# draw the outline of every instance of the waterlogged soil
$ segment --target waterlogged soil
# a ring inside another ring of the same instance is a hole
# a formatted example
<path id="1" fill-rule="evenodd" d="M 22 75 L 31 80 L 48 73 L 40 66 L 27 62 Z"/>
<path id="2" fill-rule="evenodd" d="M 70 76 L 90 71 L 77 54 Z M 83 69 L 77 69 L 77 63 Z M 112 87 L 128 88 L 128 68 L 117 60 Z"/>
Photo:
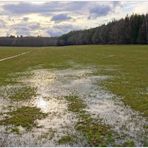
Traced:
<path id="1" fill-rule="evenodd" d="M 132 143 L 132 146 L 143 146 L 146 141 L 146 131 L 147 121 L 139 113 L 124 105 L 121 98 L 102 88 L 101 84 L 104 80 L 113 78 L 108 76 L 104 76 L 94 75 L 95 69 L 87 68 L 83 69 L 75 69 L 57 70 L 53 69 L 51 70 L 45 69 L 33 70 L 27 73 L 18 73 L 11 75 L 11 81 L 16 82 L 11 85 L 4 86 L 0 88 L 0 136 L 0 146 L 61 146 L 89 146 L 87 139 L 83 135 L 83 134 L 74 128 L 79 119 L 75 113 L 68 110 L 68 103 L 64 96 L 77 96 L 85 105 L 85 111 L 94 119 L 102 124 L 109 126 L 113 133 L 114 143 L 117 146 Z M 31 110 L 35 108 L 37 112 L 33 111 L 34 115 L 26 116 L 26 113 L 16 113 L 24 108 L 28 111 L 27 109 Z M 21 121 L 16 118 L 20 116 L 25 116 L 26 120 L 33 124 L 32 126 L 27 124 L 22 124 L 23 118 Z M 37 116 L 43 114 L 42 118 L 34 118 L 35 114 Z"/>

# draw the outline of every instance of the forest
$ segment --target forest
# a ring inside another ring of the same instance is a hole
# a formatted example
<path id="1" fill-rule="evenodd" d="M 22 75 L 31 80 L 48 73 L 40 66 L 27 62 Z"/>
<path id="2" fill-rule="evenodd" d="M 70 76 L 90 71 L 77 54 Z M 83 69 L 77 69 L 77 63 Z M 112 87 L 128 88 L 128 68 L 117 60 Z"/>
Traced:
<path id="1" fill-rule="evenodd" d="M 130 16 L 126 16 L 125 18 L 118 20 L 113 20 L 113 21 L 95 28 L 88 29 L 86 30 L 72 31 L 68 33 L 58 37 L 39 37 L 41 36 L 35 37 L 22 37 L 24 36 L 17 37 L 13 36 L 5 37 L 0 37 L 0 46 L 51 46 L 60 46 L 73 45 L 102 44 L 148 44 L 148 14 L 144 15 L 140 15 L 134 14 Z"/>

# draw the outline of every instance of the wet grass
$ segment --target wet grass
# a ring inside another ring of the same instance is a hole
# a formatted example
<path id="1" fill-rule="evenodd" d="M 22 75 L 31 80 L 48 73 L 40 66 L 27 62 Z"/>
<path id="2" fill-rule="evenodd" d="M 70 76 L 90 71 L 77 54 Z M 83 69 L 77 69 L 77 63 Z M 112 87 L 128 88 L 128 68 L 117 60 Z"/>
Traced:
<path id="1" fill-rule="evenodd" d="M 78 121 L 75 126 L 75 129 L 81 133 L 85 138 L 88 143 L 88 146 L 104 146 L 113 145 L 114 141 L 111 129 L 110 128 L 110 127 L 100 123 L 100 121 L 97 121 L 91 117 L 91 115 L 85 110 L 87 106 L 86 105 L 79 97 L 75 96 L 65 96 L 65 98 L 68 102 L 68 111 L 70 111 L 76 114 L 78 119 Z"/>
<path id="2" fill-rule="evenodd" d="M 125 147 L 135 147 L 135 145 L 133 141 L 131 140 L 126 141 L 122 146 Z"/>
<path id="3" fill-rule="evenodd" d="M 42 134 L 38 139 L 39 140 L 50 140 L 54 137 L 55 131 L 51 128 L 49 129 L 48 129 L 46 133 Z"/>
<path id="4" fill-rule="evenodd" d="M 78 113 L 82 111 L 86 106 L 83 101 L 76 96 L 65 96 L 65 99 L 69 102 L 68 105 L 68 110 L 72 112 Z"/>
<path id="5" fill-rule="evenodd" d="M 17 109 L 17 110 L 10 112 L 7 113 L 7 117 L 4 118 L 6 119 L 1 120 L 0 123 L 2 125 L 12 125 L 14 127 L 22 126 L 24 128 L 28 130 L 30 130 L 34 127 L 38 127 L 37 126 L 36 120 L 39 119 L 45 118 L 48 115 L 46 114 L 41 112 L 40 109 L 39 109 L 35 107 L 27 107 L 23 106 L 23 107 Z"/>
<path id="6" fill-rule="evenodd" d="M 67 144 L 71 144 L 75 142 L 74 138 L 76 137 L 69 135 L 65 135 L 61 137 L 58 141 L 59 144 L 62 145 Z"/>
<path id="7" fill-rule="evenodd" d="M 27 87 L 19 87 L 21 88 L 17 88 L 16 90 L 12 90 L 14 91 L 13 94 L 10 94 L 9 97 L 11 100 L 18 101 L 31 99 L 33 99 L 31 98 L 36 96 L 36 89 L 35 88 Z"/>
<path id="8" fill-rule="evenodd" d="M 10 75 L 11 73 L 27 71 L 31 68 L 33 69 L 40 68 L 56 68 L 61 69 L 65 68 L 72 67 L 72 63 L 74 63 L 82 65 L 82 68 L 86 66 L 95 66 L 97 69 L 99 74 L 106 75 L 111 75 L 115 77 L 102 83 L 102 85 L 113 93 L 119 96 L 123 99 L 124 103 L 130 105 L 134 109 L 141 112 L 144 116 L 148 117 L 148 79 L 147 75 L 148 71 L 147 64 L 148 66 L 148 57 L 147 59 L 148 51 L 148 46 L 146 45 L 104 45 L 87 45 L 85 46 L 77 46 L 57 47 L 35 48 L 20 48 L 10 47 L 6 48 L 2 47 L 0 49 L 0 57 L 2 58 L 13 55 L 23 52 L 27 51 L 31 51 L 30 53 L 17 58 L 1 62 L 0 63 L 0 85 L 10 84 L 12 82 L 7 80 L 12 77 Z M 108 68 L 112 68 L 116 71 L 107 70 Z"/>

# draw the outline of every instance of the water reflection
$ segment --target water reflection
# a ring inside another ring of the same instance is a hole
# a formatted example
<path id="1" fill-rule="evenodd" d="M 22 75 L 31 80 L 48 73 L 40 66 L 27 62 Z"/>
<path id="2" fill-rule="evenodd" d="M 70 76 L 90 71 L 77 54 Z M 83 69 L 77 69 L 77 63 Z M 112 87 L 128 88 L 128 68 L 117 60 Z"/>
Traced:
<path id="1" fill-rule="evenodd" d="M 37 103 L 35 103 L 38 108 L 39 108 L 44 112 L 48 112 L 48 109 L 50 105 L 48 104 L 49 102 L 45 100 L 42 96 L 38 96 L 37 100 L 36 98 L 35 101 Z"/>

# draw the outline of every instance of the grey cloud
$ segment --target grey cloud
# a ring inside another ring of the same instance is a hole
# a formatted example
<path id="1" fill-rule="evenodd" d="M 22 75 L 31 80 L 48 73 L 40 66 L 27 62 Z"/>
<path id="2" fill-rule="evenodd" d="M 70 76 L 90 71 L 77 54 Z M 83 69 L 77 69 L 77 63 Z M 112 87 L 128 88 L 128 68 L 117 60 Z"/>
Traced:
<path id="1" fill-rule="evenodd" d="M 16 32 L 16 35 L 30 36 L 31 35 L 33 30 L 40 30 L 41 27 L 39 23 L 30 23 L 32 24 L 28 23 L 30 24 L 26 23 L 21 23 L 11 26 L 10 31 L 13 30 L 17 31 Z"/>
<path id="2" fill-rule="evenodd" d="M 73 30 L 77 30 L 81 29 L 80 26 L 76 25 L 68 24 L 63 24 L 61 25 L 55 25 L 54 27 L 58 29 L 63 31 L 64 32 L 68 32 Z"/>
<path id="3" fill-rule="evenodd" d="M 49 36 L 59 36 L 63 34 L 67 33 L 74 30 L 77 30 L 82 29 L 80 27 L 76 25 L 67 24 L 63 24 L 61 25 L 56 25 L 51 28 L 48 30 L 47 29 L 47 34 L 48 32 Z"/>
<path id="4" fill-rule="evenodd" d="M 90 14 L 92 17 L 96 17 L 105 16 L 109 14 L 112 10 L 110 6 L 106 5 L 101 5 L 97 6 L 93 8 L 90 10 Z"/>
<path id="5" fill-rule="evenodd" d="M 103 5 L 103 1 L 102 4 L 96 1 L 75 1 L 69 2 L 65 1 L 61 2 L 57 1 L 59 2 L 50 2 L 39 4 L 22 2 L 14 4 L 10 3 L 11 4 L 5 4 L 3 7 L 3 8 L 8 15 L 24 15 L 32 13 L 37 13 L 43 16 L 52 16 L 52 20 L 56 22 L 58 21 L 62 21 L 70 19 L 70 17 L 63 14 L 66 13 L 67 15 L 67 13 L 71 14 L 72 13 L 77 15 L 82 14 L 86 15 L 86 17 L 87 19 L 89 12 L 90 14 L 89 18 L 94 18 L 107 15 L 111 12 L 112 12 L 115 7 L 119 6 L 121 2 L 117 1 L 109 2 Z M 61 14 L 59 15 L 58 13 L 60 12 Z"/>
<path id="6" fill-rule="evenodd" d="M 86 5 L 88 5 L 89 2 L 51 2 L 40 4 L 29 3 L 23 2 L 19 2 L 21 3 L 13 4 L 5 4 L 3 7 L 3 9 L 7 12 L 9 12 L 9 14 L 21 15 L 33 13 L 38 13 L 42 15 L 47 15 L 54 12 L 70 11 L 68 12 L 77 11 L 81 11 L 81 9 L 84 9 Z"/>
<path id="7" fill-rule="evenodd" d="M 0 20 L 0 28 L 4 28 L 6 25 L 4 21 L 2 20 Z"/>
<path id="8" fill-rule="evenodd" d="M 105 5 L 106 4 L 102 5 L 98 5 L 96 6 L 91 9 L 90 10 L 90 14 L 89 18 L 94 18 L 104 16 L 105 16 L 109 15 L 112 11 L 113 13 L 116 8 L 116 7 L 120 6 L 118 7 L 121 7 L 121 2 L 119 1 L 112 1 L 112 2 Z"/>
<path id="9" fill-rule="evenodd" d="M 39 28 L 40 28 L 40 24 L 38 23 L 20 23 L 15 25 L 12 27 L 17 28 L 25 28 L 23 27 L 28 28 L 31 30 L 34 29 L 35 30 Z"/>
<path id="10" fill-rule="evenodd" d="M 21 36 L 19 35 L 27 36 L 31 36 L 32 32 L 31 34 L 31 31 L 26 28 L 20 28 L 16 30 L 16 35 Z"/>
<path id="11" fill-rule="evenodd" d="M 72 18 L 66 14 L 57 14 L 59 15 L 54 15 L 51 20 L 57 22 L 59 22 L 69 20 Z"/>
<path id="12" fill-rule="evenodd" d="M 58 30 L 47 30 L 47 34 L 51 37 L 56 37 L 62 35 L 62 32 Z"/>
<path id="13" fill-rule="evenodd" d="M 3 6 L 4 10 L 5 10 L 11 13 L 18 15 L 33 13 L 44 13 L 52 11 L 58 10 L 56 6 L 55 8 L 56 4 L 55 6 L 56 3 L 50 2 L 52 3 L 37 4 L 39 5 L 31 3 L 19 2 L 21 3 L 15 4 L 7 4 Z"/>
<path id="14" fill-rule="evenodd" d="M 30 19 L 27 17 L 23 17 L 23 19 L 22 20 L 26 22 Z"/>
<path id="15" fill-rule="evenodd" d="M 122 6 L 121 1 L 113 1 L 112 3 L 113 7 Z"/>

